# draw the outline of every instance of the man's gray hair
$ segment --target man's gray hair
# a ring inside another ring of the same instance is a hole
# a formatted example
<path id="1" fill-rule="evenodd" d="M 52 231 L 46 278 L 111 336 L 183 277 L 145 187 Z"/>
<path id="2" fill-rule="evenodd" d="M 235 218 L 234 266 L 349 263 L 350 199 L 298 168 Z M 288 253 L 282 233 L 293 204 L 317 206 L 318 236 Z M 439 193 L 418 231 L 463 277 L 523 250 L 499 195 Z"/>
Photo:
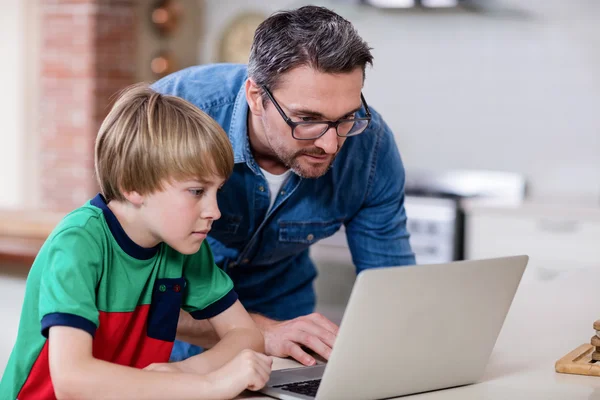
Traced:
<path id="1" fill-rule="evenodd" d="M 336 13 L 324 7 L 312 6 L 305 6 L 294 10 L 276 12 L 260 24 L 255 33 L 248 64 L 248 74 L 258 86 L 264 85 L 271 90 L 275 89 L 282 74 L 297 67 L 308 66 L 324 73 L 349 73 L 358 67 L 362 69 L 364 78 L 366 64 L 372 65 L 373 56 L 368 45 L 359 35 L 351 23 Z"/>

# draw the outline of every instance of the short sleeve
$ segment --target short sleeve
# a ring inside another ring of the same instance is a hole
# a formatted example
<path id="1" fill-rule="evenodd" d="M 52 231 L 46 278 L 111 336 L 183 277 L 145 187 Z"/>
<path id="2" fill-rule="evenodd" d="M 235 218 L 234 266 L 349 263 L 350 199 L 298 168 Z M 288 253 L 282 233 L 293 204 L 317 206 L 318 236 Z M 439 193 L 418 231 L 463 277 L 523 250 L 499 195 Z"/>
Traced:
<path id="1" fill-rule="evenodd" d="M 213 317 L 219 314 L 227 309 L 237 301 L 238 297 L 233 288 L 233 283 L 227 274 L 215 264 L 208 242 L 204 241 L 199 251 L 194 255 L 187 257 L 183 269 L 184 278 L 186 279 L 186 289 L 184 295 L 182 308 L 189 313 L 196 319 L 205 319 Z"/>
<path id="2" fill-rule="evenodd" d="M 51 326 L 68 326 L 85 330 L 93 336 L 98 326 L 99 320 L 99 315 L 96 303 L 96 288 L 101 269 L 101 253 L 98 245 L 85 229 L 72 227 L 54 235 L 43 249 L 45 258 L 40 287 L 39 300 L 39 314 L 42 334 L 46 337 Z"/>

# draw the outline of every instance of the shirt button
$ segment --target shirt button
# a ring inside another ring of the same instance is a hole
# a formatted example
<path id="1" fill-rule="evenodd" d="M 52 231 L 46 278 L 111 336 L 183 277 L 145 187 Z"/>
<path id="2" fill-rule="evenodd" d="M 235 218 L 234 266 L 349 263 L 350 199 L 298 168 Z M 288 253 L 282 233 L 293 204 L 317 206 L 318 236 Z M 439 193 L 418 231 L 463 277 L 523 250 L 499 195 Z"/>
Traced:
<path id="1" fill-rule="evenodd" d="M 312 234 L 308 234 L 306 238 L 306 240 L 311 241 L 314 239 L 314 235 L 311 233 Z"/>
<path id="2" fill-rule="evenodd" d="M 177 284 L 176 283 L 173 287 L 173 290 L 176 292 L 180 292 L 181 290 L 181 286 Z"/>
<path id="3" fill-rule="evenodd" d="M 265 190 L 264 186 L 260 185 L 262 186 L 259 186 L 259 191 L 264 192 Z"/>
<path id="4" fill-rule="evenodd" d="M 281 190 L 280 194 L 283 195 L 287 194 L 286 193 L 285 190 Z"/>
<path id="5" fill-rule="evenodd" d="M 159 287 L 159 291 L 161 292 L 165 292 L 166 290 L 166 285 L 160 285 Z"/>

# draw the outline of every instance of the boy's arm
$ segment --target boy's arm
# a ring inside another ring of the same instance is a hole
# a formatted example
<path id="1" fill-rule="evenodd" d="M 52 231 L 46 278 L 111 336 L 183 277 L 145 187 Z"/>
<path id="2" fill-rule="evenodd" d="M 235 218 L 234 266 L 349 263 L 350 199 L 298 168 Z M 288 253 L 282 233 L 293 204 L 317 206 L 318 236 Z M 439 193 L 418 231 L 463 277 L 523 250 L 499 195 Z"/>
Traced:
<path id="1" fill-rule="evenodd" d="M 49 340 L 49 366 L 56 397 L 62 399 L 99 398 L 124 399 L 163 399 L 167 398 L 188 399 L 215 399 L 232 398 L 245 389 L 257 389 L 263 386 L 267 379 L 270 371 L 270 361 L 261 359 L 265 356 L 251 352 L 244 353 L 221 370 L 204 376 L 182 372 L 168 372 L 146 371 L 119 365 L 96 359 L 92 355 L 92 336 L 85 331 L 76 328 L 61 326 L 50 327 Z M 236 334 L 236 340 L 244 340 Z M 246 368 L 247 364 L 253 367 Z"/>
<path id="2" fill-rule="evenodd" d="M 221 367 L 244 349 L 250 349 L 264 354 L 264 338 L 260 331 L 241 303 L 237 300 L 234 304 L 224 311 L 208 320 L 217 336 L 221 339 L 210 349 L 198 355 L 183 361 L 179 362 L 177 366 L 183 370 L 203 374 Z"/>
<path id="3" fill-rule="evenodd" d="M 188 312 L 181 310 L 178 322 L 176 338 L 181 341 L 193 344 L 201 347 L 205 349 L 211 349 L 219 340 L 219 338 L 210 322 L 207 319 L 199 320 L 194 319 Z"/>

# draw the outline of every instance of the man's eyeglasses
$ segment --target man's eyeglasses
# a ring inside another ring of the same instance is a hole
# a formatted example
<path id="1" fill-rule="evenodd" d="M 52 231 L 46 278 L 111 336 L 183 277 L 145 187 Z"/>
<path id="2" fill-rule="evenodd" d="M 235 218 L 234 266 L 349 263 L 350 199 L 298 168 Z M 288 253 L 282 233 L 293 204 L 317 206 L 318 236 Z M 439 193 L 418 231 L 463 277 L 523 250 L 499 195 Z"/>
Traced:
<path id="1" fill-rule="evenodd" d="M 293 137 L 298 140 L 315 140 L 321 137 L 331 128 L 335 128 L 338 136 L 343 137 L 356 136 L 363 132 L 367 127 L 371 119 L 371 113 L 361 92 L 361 100 L 364 106 L 366 113 L 366 117 L 362 118 L 350 118 L 340 119 L 336 121 L 292 121 L 286 114 L 274 98 L 271 92 L 263 85 L 261 86 L 281 116 L 291 129 Z"/>

